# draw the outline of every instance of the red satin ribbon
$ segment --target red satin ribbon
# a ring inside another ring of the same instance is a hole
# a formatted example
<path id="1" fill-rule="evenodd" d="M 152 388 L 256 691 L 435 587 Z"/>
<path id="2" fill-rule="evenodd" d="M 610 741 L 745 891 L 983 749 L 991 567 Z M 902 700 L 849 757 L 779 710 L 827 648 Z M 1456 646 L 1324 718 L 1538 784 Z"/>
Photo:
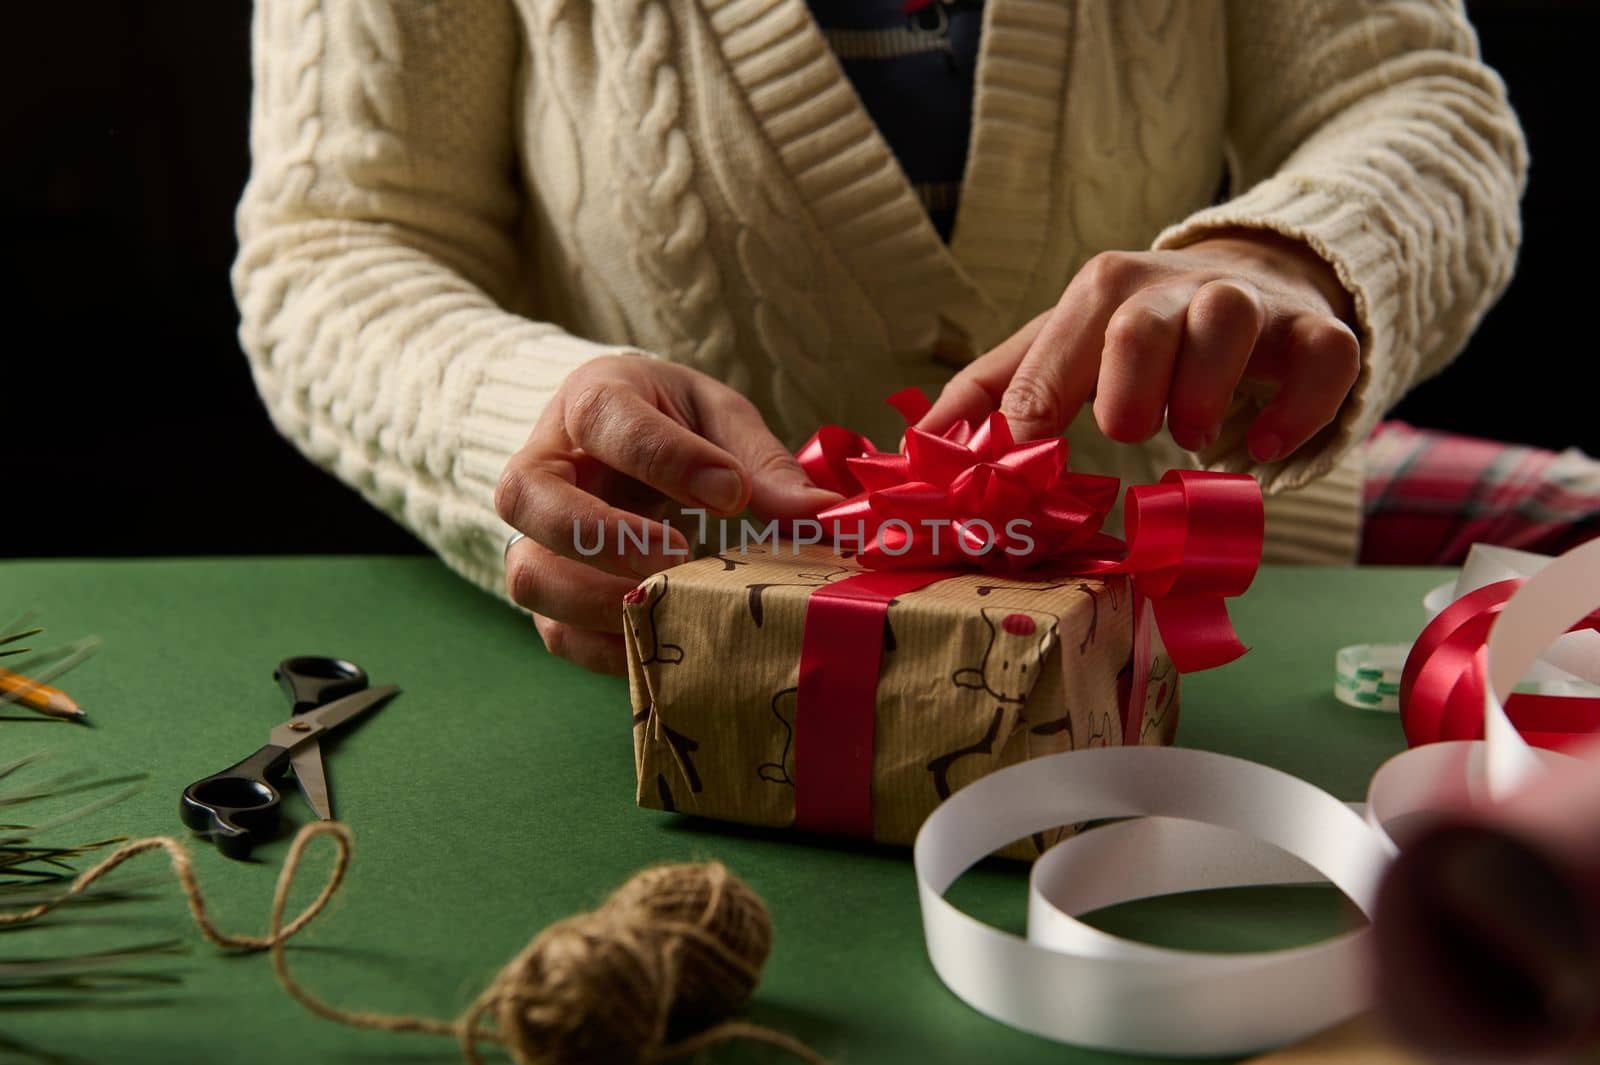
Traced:
<path id="1" fill-rule="evenodd" d="M 1483 739 L 1486 674 L 1483 653 L 1491 626 L 1523 580 L 1516 578 L 1487 585 L 1456 600 L 1431 621 L 1414 644 L 1403 669 L 1399 696 L 1402 725 L 1410 747 L 1445 740 Z M 1508 719 L 1530 745 L 1555 750 L 1568 750 L 1600 730 L 1600 698 L 1514 693 L 1504 702 Z M 1599 610 L 1567 631 L 1600 628 Z"/>
<path id="2" fill-rule="evenodd" d="M 1245 651 L 1227 616 L 1224 598 L 1245 592 L 1257 569 L 1264 534 L 1260 487 L 1248 476 L 1172 470 L 1158 484 L 1130 487 L 1124 507 L 1128 544 L 1098 531 L 1116 499 L 1118 479 L 1069 472 L 1064 438 L 1017 444 L 1003 415 L 996 412 L 975 427 L 962 422 L 938 436 L 909 427 L 901 453 L 887 454 L 859 435 L 835 426 L 822 426 L 796 455 L 813 482 L 849 497 L 818 515 L 826 534 L 863 540 L 858 559 L 869 571 L 817 590 L 808 601 L 801 654 L 795 729 L 796 827 L 870 838 L 872 833 L 871 785 L 877 685 L 887 604 L 894 597 L 972 567 L 1012 572 L 1049 560 L 1052 572 L 1132 577 L 1136 599 L 1149 598 L 1167 651 L 1180 673 L 1206 669 L 1231 661 Z M 921 391 L 909 388 L 888 399 L 913 426 L 929 408 Z M 1132 699 L 1142 699 L 1143 684 L 1136 683 Z"/>
<path id="3" fill-rule="evenodd" d="M 872 838 L 872 765 L 875 748 L 875 705 L 887 610 L 892 598 L 951 576 L 949 571 L 867 571 L 815 590 L 806 603 L 798 684 L 794 744 L 795 826 L 812 831 Z"/>
<path id="4" fill-rule="evenodd" d="M 1264 533 L 1264 511 L 1259 487 L 1252 477 L 1172 469 L 1156 484 L 1130 487 L 1123 511 L 1128 548 L 1122 561 L 1111 563 L 1069 555 L 1067 561 L 1084 574 L 1126 574 L 1132 577 L 1136 594 L 1150 598 L 1167 653 L 1180 673 L 1205 670 L 1231 662 L 1245 652 L 1226 612 L 1225 598 L 1244 594 L 1258 569 Z"/>

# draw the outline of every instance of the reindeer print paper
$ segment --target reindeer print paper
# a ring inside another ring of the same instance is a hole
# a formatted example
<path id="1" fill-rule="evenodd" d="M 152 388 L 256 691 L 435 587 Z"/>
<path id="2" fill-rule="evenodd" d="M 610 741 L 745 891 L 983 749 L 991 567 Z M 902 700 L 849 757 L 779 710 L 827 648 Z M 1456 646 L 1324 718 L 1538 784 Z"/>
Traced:
<path id="1" fill-rule="evenodd" d="M 947 796 L 987 773 L 1030 758 L 1077 748 L 1123 743 L 1123 721 L 1138 722 L 1129 742 L 1170 743 L 1177 718 L 1177 673 L 1155 647 L 1150 692 L 1142 715 L 1127 715 L 1133 609 L 1124 579 L 1007 579 L 976 572 L 946 579 L 893 599 L 886 616 L 877 690 L 872 795 L 874 839 L 909 845 L 925 817 Z M 625 604 L 639 805 L 761 825 L 788 826 L 794 821 L 794 771 L 798 670 L 807 601 L 815 590 L 861 571 L 826 546 L 782 547 L 780 555 L 754 549 L 733 566 L 715 556 L 678 567 L 641 583 Z M 1028 857 L 1061 836 L 1060 831 L 1020 842 L 1007 853 Z"/>

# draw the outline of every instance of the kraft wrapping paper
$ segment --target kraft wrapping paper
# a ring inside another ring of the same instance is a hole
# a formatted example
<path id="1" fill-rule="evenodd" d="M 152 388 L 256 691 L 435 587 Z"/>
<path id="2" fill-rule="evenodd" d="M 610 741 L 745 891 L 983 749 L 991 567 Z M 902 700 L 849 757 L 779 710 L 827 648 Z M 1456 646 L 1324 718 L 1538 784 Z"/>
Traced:
<path id="1" fill-rule="evenodd" d="M 1133 611 L 1127 580 L 1067 577 L 1017 578 L 972 571 L 893 599 L 888 610 L 877 693 L 873 789 L 874 840 L 909 845 L 923 821 L 944 798 L 983 775 L 1045 754 L 1124 744 L 1121 704 L 1131 681 Z M 794 820 L 794 736 L 798 667 L 807 600 L 815 589 L 862 571 L 826 545 L 780 546 L 704 558 L 654 575 L 627 597 L 624 629 L 629 655 L 639 805 L 762 826 L 791 826 Z M 1171 744 L 1178 719 L 1178 674 L 1156 644 L 1137 744 Z M 1003 852 L 1018 857 L 1034 856 L 1072 830 L 1036 834 Z"/>

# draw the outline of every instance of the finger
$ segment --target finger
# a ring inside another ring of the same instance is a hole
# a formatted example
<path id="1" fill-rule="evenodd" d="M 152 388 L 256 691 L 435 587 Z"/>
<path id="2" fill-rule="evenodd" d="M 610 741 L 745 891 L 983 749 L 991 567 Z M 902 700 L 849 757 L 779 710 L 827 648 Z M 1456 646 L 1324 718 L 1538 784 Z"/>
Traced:
<path id="1" fill-rule="evenodd" d="M 839 494 L 815 486 L 789 450 L 773 435 L 756 407 L 746 397 L 719 385 L 715 390 L 696 397 L 696 407 L 703 428 L 709 437 L 730 451 L 748 472 L 751 480 L 750 506 L 765 518 L 781 519 L 811 516 L 842 498 Z"/>
<path id="2" fill-rule="evenodd" d="M 1188 304 L 1183 341 L 1178 352 L 1168 399 L 1168 428 L 1175 442 L 1192 451 L 1203 451 L 1215 442 L 1232 397 L 1261 336 L 1265 321 L 1264 301 L 1253 286 L 1233 280 L 1216 280 L 1199 287 Z"/>
<path id="3" fill-rule="evenodd" d="M 506 557 L 507 590 L 513 602 L 530 612 L 579 628 L 620 634 L 622 630 L 623 597 L 637 585 L 634 580 L 608 574 L 596 568 L 561 557 L 534 541 L 525 539 L 513 545 Z"/>
<path id="4" fill-rule="evenodd" d="M 539 615 L 534 615 L 534 623 L 550 654 L 568 660 L 592 672 L 624 676 L 628 670 L 624 640 L 619 636 L 576 628 Z"/>
<path id="5" fill-rule="evenodd" d="M 1074 278 L 1018 366 L 1005 391 L 1001 406 L 1018 441 L 1059 435 L 1094 391 L 1109 318 L 1133 287 L 1141 272 L 1135 257 L 1119 253 L 1104 253 L 1091 260 Z"/>
<path id="6" fill-rule="evenodd" d="M 664 414 L 629 385 L 602 380 L 591 383 L 564 405 L 563 427 L 570 442 L 600 462 L 686 505 L 700 506 L 721 514 L 735 513 L 747 504 L 750 488 L 745 472 L 730 453 Z"/>
<path id="7" fill-rule="evenodd" d="M 1277 461 L 1289 455 L 1335 419 L 1360 371 L 1360 345 L 1348 325 L 1331 316 L 1300 315 L 1291 323 L 1279 391 L 1254 420 L 1248 435 L 1248 448 L 1257 462 Z"/>
<path id="8" fill-rule="evenodd" d="M 1141 442 L 1156 434 L 1163 425 L 1175 362 L 1184 337 L 1186 311 L 1194 289 L 1192 283 L 1154 286 L 1137 291 L 1118 307 L 1107 322 L 1093 409 L 1098 426 L 1111 439 L 1127 443 Z"/>
<path id="9" fill-rule="evenodd" d="M 937 435 L 960 421 L 976 423 L 999 409 L 1005 390 L 1022 358 L 1052 313 L 1054 308 L 1036 316 L 1020 329 L 958 372 L 944 387 L 932 407 L 917 424 L 916 428 Z"/>
<path id="10" fill-rule="evenodd" d="M 685 560 L 689 551 L 686 538 L 677 529 L 618 508 L 575 486 L 573 463 L 563 456 L 557 444 L 558 431 L 545 428 L 536 431 L 528 443 L 509 460 L 495 492 L 495 510 L 504 521 L 556 554 L 623 576 L 644 577 Z"/>

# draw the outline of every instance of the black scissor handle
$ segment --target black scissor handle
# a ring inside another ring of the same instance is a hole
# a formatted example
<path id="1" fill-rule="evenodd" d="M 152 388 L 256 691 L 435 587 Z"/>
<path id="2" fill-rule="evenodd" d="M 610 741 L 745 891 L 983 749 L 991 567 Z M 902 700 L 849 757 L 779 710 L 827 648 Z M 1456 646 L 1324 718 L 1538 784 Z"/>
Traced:
<path id="1" fill-rule="evenodd" d="M 268 744 L 235 765 L 193 783 L 184 789 L 180 801 L 180 816 L 186 825 L 213 840 L 224 855 L 237 859 L 248 858 L 255 842 L 273 835 L 279 823 L 281 796 L 271 780 L 282 772 L 290 753 L 286 747 Z"/>
<path id="2" fill-rule="evenodd" d="M 368 688 L 369 679 L 365 671 L 353 662 L 324 656 L 295 656 L 283 660 L 274 670 L 274 677 L 291 702 L 293 715 L 302 714 L 327 703 Z"/>

